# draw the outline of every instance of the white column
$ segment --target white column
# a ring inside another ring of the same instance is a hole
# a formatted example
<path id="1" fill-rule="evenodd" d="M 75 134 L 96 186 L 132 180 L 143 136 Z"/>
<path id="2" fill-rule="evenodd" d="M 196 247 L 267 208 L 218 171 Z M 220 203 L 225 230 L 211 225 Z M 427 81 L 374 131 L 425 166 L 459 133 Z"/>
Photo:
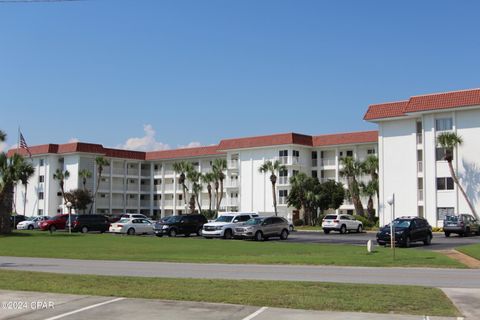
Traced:
<path id="1" fill-rule="evenodd" d="M 113 172 L 113 161 L 110 157 L 109 161 L 110 165 L 110 169 L 109 186 L 109 213 L 112 214 L 113 196 L 113 180 L 112 176 Z M 95 166 L 96 168 L 96 165 Z"/>

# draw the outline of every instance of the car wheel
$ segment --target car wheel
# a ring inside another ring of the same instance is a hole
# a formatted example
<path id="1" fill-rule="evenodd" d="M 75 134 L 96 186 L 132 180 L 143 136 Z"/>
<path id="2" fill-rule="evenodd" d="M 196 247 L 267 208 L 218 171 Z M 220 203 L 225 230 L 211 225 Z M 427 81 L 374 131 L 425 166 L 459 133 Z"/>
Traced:
<path id="1" fill-rule="evenodd" d="M 450 232 L 445 232 L 445 237 L 450 237 Z"/>
<path id="2" fill-rule="evenodd" d="M 293 232 L 294 230 L 294 226 L 293 225 L 289 225 L 289 232 Z"/>
<path id="3" fill-rule="evenodd" d="M 157 237 L 162 237 L 164 235 L 160 234 L 156 234 Z"/>
<path id="4" fill-rule="evenodd" d="M 340 233 L 342 234 L 345 234 L 347 230 L 345 225 L 342 225 L 340 229 Z"/>
<path id="5" fill-rule="evenodd" d="M 135 235 L 135 229 L 134 228 L 130 228 L 129 230 L 128 228 L 127 234 L 130 235 Z"/>
<path id="6" fill-rule="evenodd" d="M 255 240 L 258 241 L 262 241 L 264 239 L 263 235 L 261 231 L 257 231 L 255 234 Z"/>
<path id="7" fill-rule="evenodd" d="M 84 226 L 81 228 L 81 233 L 88 233 L 88 227 Z"/>
<path id="8" fill-rule="evenodd" d="M 424 245 L 430 245 L 431 243 L 432 237 L 433 236 L 429 234 L 428 236 L 427 234 L 427 237 L 424 241 Z"/>
<path id="9" fill-rule="evenodd" d="M 411 244 L 411 241 L 409 236 L 407 236 L 404 242 L 404 246 L 407 248 L 409 248 Z"/>
<path id="10" fill-rule="evenodd" d="M 189 234 L 188 232 L 184 234 L 184 237 L 190 237 L 190 232 Z"/>
<path id="11" fill-rule="evenodd" d="M 51 232 L 55 232 L 56 231 L 56 227 L 53 225 L 49 227 L 49 231 Z"/>
<path id="12" fill-rule="evenodd" d="M 28 230 L 33 230 L 34 228 L 34 226 L 33 225 L 29 225 L 28 228 Z"/>
<path id="13" fill-rule="evenodd" d="M 198 228 L 197 233 L 196 231 L 197 236 L 202 236 L 202 228 Z"/>
<path id="14" fill-rule="evenodd" d="M 287 230 L 286 229 L 282 230 L 282 231 L 280 235 L 280 239 L 283 240 L 287 240 L 289 234 Z"/>
<path id="15" fill-rule="evenodd" d="M 224 239 L 231 239 L 232 237 L 232 231 L 231 229 L 227 229 L 226 231 L 225 229 L 224 235 Z"/>
<path id="16" fill-rule="evenodd" d="M 360 224 L 357 229 L 357 233 L 362 233 L 363 232 L 363 228 L 361 224 Z"/>
<path id="17" fill-rule="evenodd" d="M 328 229 L 323 229 L 323 230 L 325 234 L 329 234 L 330 232 L 330 230 Z"/>
<path id="18" fill-rule="evenodd" d="M 176 237 L 177 233 L 175 229 L 171 229 L 169 232 L 169 237 Z"/>

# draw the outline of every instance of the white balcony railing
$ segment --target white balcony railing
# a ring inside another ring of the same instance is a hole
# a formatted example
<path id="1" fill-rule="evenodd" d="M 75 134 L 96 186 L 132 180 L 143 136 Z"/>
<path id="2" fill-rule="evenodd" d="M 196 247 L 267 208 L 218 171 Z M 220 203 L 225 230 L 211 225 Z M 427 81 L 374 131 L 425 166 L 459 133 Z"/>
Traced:
<path id="1" fill-rule="evenodd" d="M 278 204 L 283 205 L 287 204 L 287 197 L 279 197 L 279 199 Z"/>
<path id="2" fill-rule="evenodd" d="M 164 169 L 164 174 L 167 175 L 174 175 L 175 173 L 175 171 L 170 169 L 166 169 L 165 171 Z"/>
<path id="3" fill-rule="evenodd" d="M 172 207 L 174 203 L 174 200 L 164 200 L 164 206 L 167 207 Z"/>
<path id="4" fill-rule="evenodd" d="M 112 174 L 117 175 L 124 175 L 125 173 L 125 171 L 123 167 L 113 167 L 112 170 Z"/>
<path id="5" fill-rule="evenodd" d="M 281 185 L 289 184 L 288 183 L 288 176 L 280 176 L 278 180 L 278 184 Z"/>
<path id="6" fill-rule="evenodd" d="M 150 172 L 152 172 L 148 169 L 142 169 L 141 172 L 141 176 L 149 177 L 150 176 Z"/>
<path id="7" fill-rule="evenodd" d="M 235 188 L 239 186 L 239 184 L 238 179 L 234 179 L 227 181 L 227 182 L 226 186 L 231 188 Z"/>
<path id="8" fill-rule="evenodd" d="M 317 167 L 318 163 L 318 159 L 312 159 L 312 167 Z"/>
<path id="9" fill-rule="evenodd" d="M 239 163 L 239 161 L 237 160 L 230 160 L 229 159 L 227 168 L 230 169 L 238 169 Z"/>
<path id="10" fill-rule="evenodd" d="M 295 156 L 292 156 L 291 159 L 291 164 L 295 165 L 300 163 L 300 161 L 299 157 Z"/>
<path id="11" fill-rule="evenodd" d="M 423 142 L 423 138 L 422 133 L 417 133 L 416 138 L 417 145 L 418 144 L 422 144 Z"/>
<path id="12" fill-rule="evenodd" d="M 151 188 L 150 185 L 141 185 L 141 191 L 148 192 L 149 192 Z"/>
<path id="13" fill-rule="evenodd" d="M 238 198 L 229 198 L 227 202 L 228 206 L 238 206 Z"/>
<path id="14" fill-rule="evenodd" d="M 148 200 L 141 200 L 140 205 L 140 206 L 146 208 L 150 208 L 150 201 Z"/>
<path id="15" fill-rule="evenodd" d="M 97 207 L 106 208 L 107 208 L 111 205 L 110 204 L 109 198 L 99 198 L 101 199 L 97 199 L 96 204 Z"/>
<path id="16" fill-rule="evenodd" d="M 419 189 L 418 192 L 418 201 L 423 201 L 424 199 L 424 194 L 423 190 L 424 191 L 423 189 Z"/>
<path id="17" fill-rule="evenodd" d="M 322 159 L 321 160 L 321 165 L 324 166 L 335 166 L 336 162 L 335 158 L 324 158 Z"/>
<path id="18" fill-rule="evenodd" d="M 288 156 L 282 156 L 278 157 L 278 160 L 280 164 L 288 164 Z"/>
<path id="19" fill-rule="evenodd" d="M 172 184 L 165 184 L 164 187 L 164 191 L 167 192 L 173 192 L 174 190 L 174 185 Z M 161 186 L 159 186 L 161 185 L 157 186 L 161 191 Z"/>
<path id="20" fill-rule="evenodd" d="M 423 161 L 417 161 L 417 169 L 419 173 L 422 173 L 423 171 Z"/>

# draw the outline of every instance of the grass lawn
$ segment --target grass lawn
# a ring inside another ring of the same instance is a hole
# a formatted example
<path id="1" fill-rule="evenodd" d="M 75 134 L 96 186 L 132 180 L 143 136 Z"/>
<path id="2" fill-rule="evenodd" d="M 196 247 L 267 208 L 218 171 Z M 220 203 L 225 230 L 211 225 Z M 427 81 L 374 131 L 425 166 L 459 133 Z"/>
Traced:
<path id="1" fill-rule="evenodd" d="M 458 316 L 459 312 L 440 289 L 412 286 L 393 286 L 300 282 L 232 280 L 176 279 L 160 278 L 147 278 L 108 276 L 74 275 L 0 270 L 0 289 L 108 296 L 211 302 L 302 309 L 368 312 L 447 316 Z"/>
<path id="2" fill-rule="evenodd" d="M 374 253 L 368 254 L 364 246 L 324 244 L 287 243 L 289 241 L 267 241 L 263 242 L 232 240 L 208 240 L 201 238 L 173 238 L 163 237 L 125 236 L 109 234 L 71 234 L 58 232 L 51 235 L 47 232 L 32 231 L 16 232 L 11 235 L 0 237 L 0 255 L 9 256 L 109 260 L 189 262 L 204 263 L 233 263 L 278 264 L 331 265 L 348 266 L 404 266 L 427 267 L 445 267 L 462 268 L 464 265 L 441 254 L 425 250 L 397 248 L 396 253 L 396 261 L 392 260 L 391 252 L 389 248 L 378 247 Z"/>
<path id="3" fill-rule="evenodd" d="M 463 246 L 455 249 L 474 258 L 480 260 L 480 244 L 473 244 L 471 245 Z"/>

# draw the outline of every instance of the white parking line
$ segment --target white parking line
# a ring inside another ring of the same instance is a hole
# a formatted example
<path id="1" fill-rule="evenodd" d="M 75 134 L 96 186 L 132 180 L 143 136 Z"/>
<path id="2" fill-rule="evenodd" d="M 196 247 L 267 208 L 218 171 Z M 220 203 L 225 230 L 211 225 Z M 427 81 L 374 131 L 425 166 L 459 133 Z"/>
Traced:
<path id="1" fill-rule="evenodd" d="M 94 308 L 104 305 L 108 304 L 122 300 L 126 299 L 124 298 L 118 298 L 96 304 L 79 309 L 69 312 L 52 317 L 51 317 L 44 320 L 54 320 L 66 317 L 70 315 L 78 313 L 84 311 Z"/>
<path id="2" fill-rule="evenodd" d="M 263 312 L 267 309 L 269 308 L 267 307 L 263 307 L 261 308 L 255 312 L 244 318 L 241 320 L 250 320 L 257 316 L 258 315 Z"/>

